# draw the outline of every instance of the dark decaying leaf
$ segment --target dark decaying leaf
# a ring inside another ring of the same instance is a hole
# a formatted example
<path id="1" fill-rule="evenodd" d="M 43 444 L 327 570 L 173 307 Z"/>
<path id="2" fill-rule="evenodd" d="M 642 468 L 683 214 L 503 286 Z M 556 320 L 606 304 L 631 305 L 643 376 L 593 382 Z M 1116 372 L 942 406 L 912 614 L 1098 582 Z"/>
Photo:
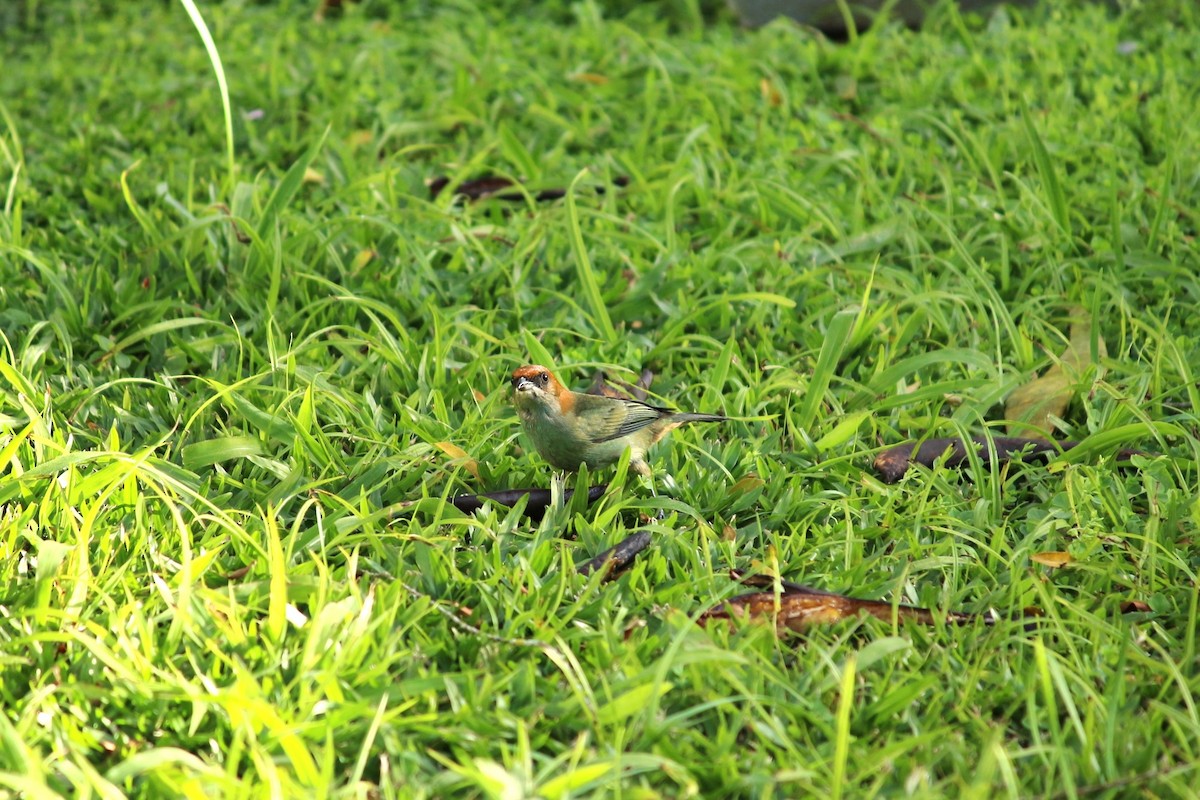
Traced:
<path id="1" fill-rule="evenodd" d="M 495 199 L 516 202 L 522 202 L 527 195 L 532 197 L 537 203 L 560 199 L 566 196 L 567 189 L 558 187 L 526 192 L 516 187 L 518 183 L 506 177 L 489 175 L 461 182 L 454 189 L 455 195 L 464 197 L 472 202 L 487 199 Z M 451 179 L 447 176 L 438 176 L 426 181 L 431 197 L 435 198 L 450 185 Z M 617 176 L 612 179 L 613 186 L 626 187 L 630 180 L 625 176 Z M 595 194 L 604 194 L 607 189 L 603 186 L 593 186 Z"/>
<path id="2" fill-rule="evenodd" d="M 631 565 L 636 556 L 649 547 L 651 540 L 651 534 L 646 531 L 636 531 L 616 545 L 593 558 L 578 565 L 576 569 L 579 574 L 587 576 L 598 570 L 603 571 L 605 580 L 609 580 L 617 576 Z"/>
<path id="3" fill-rule="evenodd" d="M 598 371 L 586 393 L 592 395 L 603 396 L 618 399 L 630 399 L 645 402 L 648 395 L 648 390 L 654 378 L 654 373 L 644 368 L 636 384 L 631 384 L 619 379 L 609 379 L 605 372 Z"/>
<path id="4" fill-rule="evenodd" d="M 222 577 L 228 581 L 232 581 L 239 580 L 245 577 L 256 564 L 256 560 L 251 560 L 251 562 L 239 568 L 233 570 Z"/>
<path id="5" fill-rule="evenodd" d="M 968 461 L 968 450 L 960 438 L 936 438 L 919 444 L 911 443 L 891 448 L 881 453 L 873 462 L 873 466 L 885 483 L 895 483 L 905 475 L 911 463 L 917 463 L 930 469 L 944 454 L 946 467 L 957 467 Z M 992 437 L 997 460 L 1002 463 L 1017 457 L 1044 456 L 1048 458 L 1076 447 L 1080 443 L 1073 441 L 1048 441 L 1041 439 L 1009 437 Z M 991 463 L 991 453 L 987 445 L 988 437 L 974 436 L 970 441 L 982 463 L 988 467 Z M 1141 453 L 1136 450 L 1123 449 L 1118 452 L 1118 458 L 1123 461 Z"/>
<path id="6" fill-rule="evenodd" d="M 1032 429 L 1042 432 L 1048 437 L 1053 435 L 1055 418 L 1061 419 L 1074 395 L 1081 375 L 1092 360 L 1091 354 L 1092 324 L 1083 311 L 1079 309 L 1071 325 L 1068 345 L 1058 361 L 1046 370 L 1040 377 L 1036 377 L 1012 392 L 1006 401 L 1005 418 L 1014 421 L 1009 427 L 1009 433 L 1024 433 Z M 1107 354 L 1104 339 L 1098 337 L 1096 359 L 1103 359 Z"/>
<path id="7" fill-rule="evenodd" d="M 522 497 L 529 496 L 524 512 L 528 518 L 536 521 L 541 519 L 551 502 L 551 493 L 550 489 L 534 488 L 524 488 L 499 491 L 481 494 L 469 494 L 452 497 L 449 501 L 463 513 L 475 513 L 488 501 L 509 507 L 515 506 Z M 594 502 L 602 496 L 607 489 L 608 483 L 591 486 L 588 491 L 588 504 Z M 575 490 L 567 489 L 564 494 L 564 502 L 569 501 Z"/>
<path id="8" fill-rule="evenodd" d="M 787 581 L 779 581 L 781 592 L 765 591 L 746 594 L 732 598 L 704 612 L 697 620 L 703 625 L 714 619 L 721 620 L 739 618 L 774 620 L 777 631 L 802 631 L 814 625 L 829 624 L 867 614 L 885 621 L 894 619 L 910 620 L 923 624 L 934 624 L 941 620 L 960 624 L 980 620 L 989 625 L 997 620 L 991 613 L 981 615 L 963 612 L 943 612 L 882 601 L 861 599 L 827 592 Z M 749 585 L 775 585 L 775 579 L 767 576 L 746 577 L 734 572 L 734 577 Z"/>
<path id="9" fill-rule="evenodd" d="M 331 14 L 337 12 L 341 12 L 343 8 L 343 0 L 321 0 L 314 17 L 318 20 L 323 20 L 327 14 Z"/>
<path id="10" fill-rule="evenodd" d="M 1146 613 L 1152 610 L 1150 606 L 1143 601 L 1135 600 L 1127 600 L 1121 602 L 1119 607 L 1121 614 L 1140 613 Z"/>

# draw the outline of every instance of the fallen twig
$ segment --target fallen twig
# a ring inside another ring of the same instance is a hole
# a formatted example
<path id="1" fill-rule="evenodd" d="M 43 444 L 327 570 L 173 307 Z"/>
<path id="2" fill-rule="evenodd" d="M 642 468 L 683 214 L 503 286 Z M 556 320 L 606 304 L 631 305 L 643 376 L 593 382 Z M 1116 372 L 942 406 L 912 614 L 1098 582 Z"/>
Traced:
<path id="1" fill-rule="evenodd" d="M 464 197 L 473 202 L 488 199 L 495 199 L 513 202 L 521 202 L 528 196 L 536 202 L 546 202 L 566 197 L 567 189 L 558 187 L 542 189 L 535 192 L 527 192 L 517 188 L 518 182 L 505 177 L 488 175 L 462 182 L 454 188 L 455 195 Z M 432 199 L 438 197 L 451 183 L 449 176 L 438 176 L 426 181 Z M 625 176 L 617 176 L 612 179 L 613 186 L 626 187 L 630 180 Z M 607 188 L 603 186 L 592 186 L 596 194 L 604 194 Z"/>
<path id="2" fill-rule="evenodd" d="M 489 501 L 508 507 L 513 507 L 526 495 L 529 499 L 524 510 L 526 516 L 535 521 L 541 520 L 552 500 L 551 490 L 540 488 L 524 488 L 504 490 L 487 493 L 458 495 L 450 498 L 450 502 L 463 513 L 475 513 Z M 607 491 L 608 483 L 588 487 L 588 504 L 593 503 Z M 564 503 L 570 500 L 574 493 L 574 489 L 567 489 L 563 496 Z"/>
<path id="3" fill-rule="evenodd" d="M 637 555 L 649 547 L 651 540 L 651 534 L 646 531 L 636 531 L 615 546 L 604 551 L 595 557 L 576 566 L 576 571 L 580 574 L 586 576 L 598 570 L 603 570 L 605 580 L 611 580 L 629 567 Z"/>
<path id="4" fill-rule="evenodd" d="M 885 483 L 895 483 L 905 475 L 911 463 L 917 463 L 930 469 L 944 454 L 946 467 L 958 467 L 969 459 L 969 451 L 960 438 L 937 438 L 927 440 L 919 444 L 911 443 L 890 448 L 879 454 L 873 463 L 873 467 Z M 997 460 L 1003 462 L 1019 457 L 1042 456 L 1049 458 L 1078 446 L 1080 442 L 1011 437 L 991 437 Z M 991 465 L 992 452 L 988 445 L 989 437 L 975 436 L 970 439 L 983 465 Z M 1123 449 L 1118 452 L 1118 459 L 1127 460 L 1141 451 Z"/>

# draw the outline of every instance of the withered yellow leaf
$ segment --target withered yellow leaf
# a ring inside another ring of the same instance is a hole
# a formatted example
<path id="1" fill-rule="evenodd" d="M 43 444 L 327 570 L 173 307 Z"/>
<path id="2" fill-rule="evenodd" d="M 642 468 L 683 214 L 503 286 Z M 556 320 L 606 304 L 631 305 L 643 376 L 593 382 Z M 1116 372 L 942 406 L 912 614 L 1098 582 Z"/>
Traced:
<path id="1" fill-rule="evenodd" d="M 594 85 L 606 85 L 610 79 L 603 75 L 587 72 L 580 72 L 570 76 L 573 80 Z"/>
<path id="2" fill-rule="evenodd" d="M 1062 551 L 1049 551 L 1031 555 L 1031 560 L 1035 562 L 1051 568 L 1060 568 L 1071 563 L 1073 560 L 1069 553 Z"/>
<path id="3" fill-rule="evenodd" d="M 1058 361 L 1042 374 L 1012 392 L 1006 401 L 1005 416 L 1014 423 L 1008 429 L 1009 435 L 1029 435 L 1030 426 L 1050 438 L 1054 429 L 1053 418 L 1061 419 L 1075 393 L 1078 382 L 1085 369 L 1092 363 L 1092 322 L 1078 309 L 1071 325 L 1069 343 Z M 1103 339 L 1097 337 L 1096 361 L 1107 356 L 1107 352 Z"/>
<path id="4" fill-rule="evenodd" d="M 373 249 L 368 248 L 360 251 L 356 254 L 351 266 L 351 272 L 355 273 L 361 270 L 369 263 L 377 257 L 378 253 Z"/>
<path id="5" fill-rule="evenodd" d="M 352 132 L 347 138 L 348 142 L 354 149 L 370 143 L 374 136 L 372 131 L 363 129 L 359 129 Z"/>
<path id="6" fill-rule="evenodd" d="M 751 473 L 744 476 L 728 488 L 728 492 L 730 495 L 747 493 L 763 486 L 765 482 L 755 474 Z"/>
<path id="7" fill-rule="evenodd" d="M 477 480 L 479 479 L 479 469 L 478 462 L 474 459 L 470 457 L 466 451 L 454 444 L 448 441 L 434 443 L 434 446 L 440 450 L 452 459 L 457 460 L 461 460 L 464 468 Z"/>
<path id="8" fill-rule="evenodd" d="M 773 107 L 779 107 L 782 103 L 782 96 L 780 92 L 768 78 L 764 77 L 760 81 L 760 92 L 763 100 Z"/>

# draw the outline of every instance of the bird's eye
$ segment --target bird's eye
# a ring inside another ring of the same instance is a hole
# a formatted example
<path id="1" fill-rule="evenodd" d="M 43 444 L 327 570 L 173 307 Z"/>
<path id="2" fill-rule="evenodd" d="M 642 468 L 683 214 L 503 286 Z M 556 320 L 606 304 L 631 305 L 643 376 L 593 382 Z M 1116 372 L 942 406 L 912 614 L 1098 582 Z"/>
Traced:
<path id="1" fill-rule="evenodd" d="M 539 382 L 543 385 L 547 385 L 549 377 L 547 373 L 543 373 L 538 376 Z"/>

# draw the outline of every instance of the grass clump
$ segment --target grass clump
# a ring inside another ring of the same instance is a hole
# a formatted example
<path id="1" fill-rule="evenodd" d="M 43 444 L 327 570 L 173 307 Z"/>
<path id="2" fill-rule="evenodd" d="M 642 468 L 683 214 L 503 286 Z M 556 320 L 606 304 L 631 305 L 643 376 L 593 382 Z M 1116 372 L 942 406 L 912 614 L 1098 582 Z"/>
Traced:
<path id="1" fill-rule="evenodd" d="M 319 25 L 306 6 L 229 3 L 202 7 L 229 79 L 237 163 L 231 176 L 212 68 L 182 7 L 113 5 L 95 13 L 63 0 L 4 36 L 0 82 L 0 581 L 0 787 L 27 796 L 663 796 L 1191 796 L 1197 758 L 1197 375 L 1197 101 L 1195 9 L 1184 0 L 1119 8 L 1061 3 L 967 18 L 941 5 L 921 32 L 883 24 L 841 45 L 786 23 L 755 31 L 672 25 L 645 8 L 609 18 L 593 3 L 507 15 L 502 10 L 365 3 Z M 525 448 L 502 390 L 512 368 L 548 357 L 579 388 L 595 369 L 654 367 L 661 400 L 745 419 L 724 431 L 681 429 L 651 459 L 679 485 L 672 498 L 650 499 L 624 478 L 597 506 L 556 508 L 536 527 L 502 507 L 467 519 L 439 501 L 452 493 L 549 484 L 549 470 Z M 1063 420 L 1068 438 L 1143 448 L 1135 470 L 1118 470 L 1099 448 L 1073 465 L 920 470 L 889 488 L 867 469 L 883 445 L 1003 427 L 1003 399 L 1064 349 L 1069 317 L 1083 307 L 1107 346 Z M 942 609 L 1043 609 L 1042 624 L 923 628 L 865 619 L 782 640 L 764 626 L 695 627 L 699 612 L 738 591 L 727 568 L 767 569 L 821 588 Z M 426 192 L 426 178 L 487 173 L 575 189 L 569 202 L 463 204 Z M 661 507 L 654 547 L 614 583 L 576 576 L 571 565 L 616 543 Z M 1073 562 L 1053 572 L 1032 557 L 1062 550 Z"/>

